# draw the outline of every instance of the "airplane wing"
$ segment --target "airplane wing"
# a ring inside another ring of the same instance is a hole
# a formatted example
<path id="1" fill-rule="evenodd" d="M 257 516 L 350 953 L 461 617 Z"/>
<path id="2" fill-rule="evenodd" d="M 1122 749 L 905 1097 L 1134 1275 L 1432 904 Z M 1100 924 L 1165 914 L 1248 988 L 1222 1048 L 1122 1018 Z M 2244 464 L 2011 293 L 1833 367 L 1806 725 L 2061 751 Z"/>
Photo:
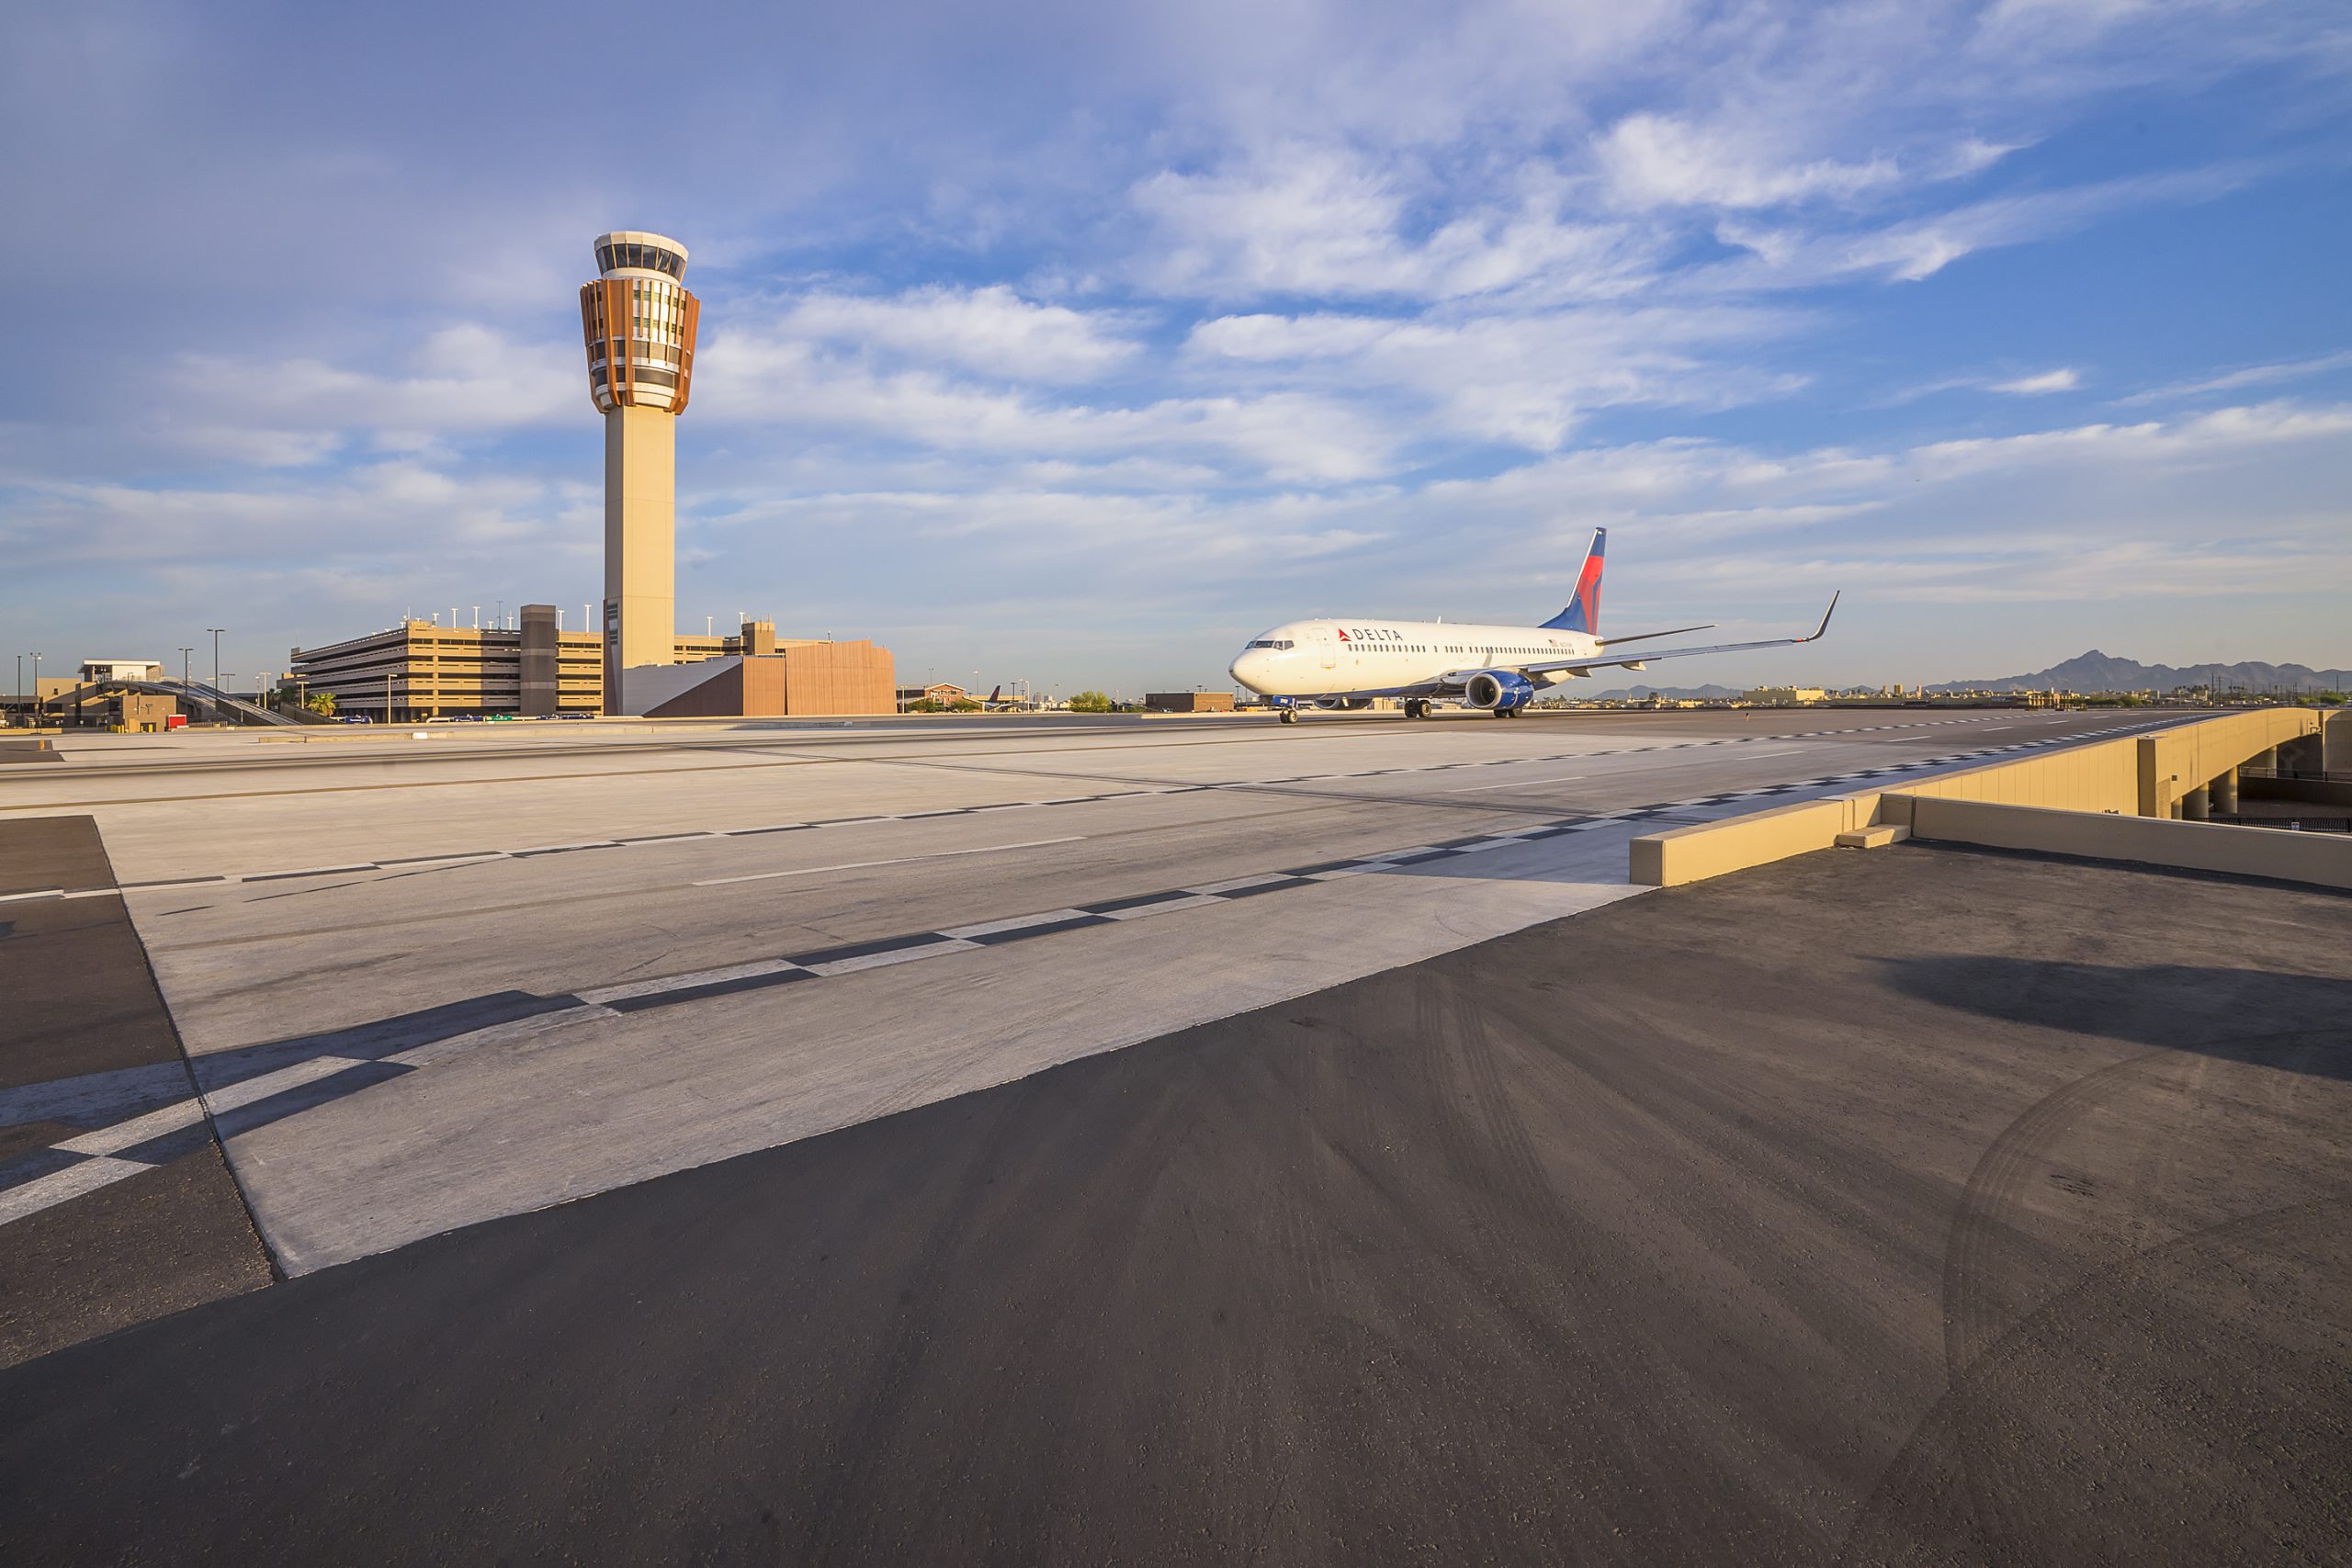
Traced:
<path id="1" fill-rule="evenodd" d="M 1619 667 L 1640 671 L 1649 660 L 1746 650 L 1812 642 L 1825 636 L 1839 595 L 1835 594 L 1816 631 L 1807 636 L 1720 645 L 1660 649 L 1627 656 L 1604 653 L 1585 658 L 1494 665 L 1447 672 L 1440 679 L 1450 685 L 1464 682 L 1484 669 L 1504 668 L 1531 675 Z"/>
<path id="2" fill-rule="evenodd" d="M 1609 647 L 1620 643 L 1646 640 L 1700 630 L 1712 629 L 1713 624 L 1704 624 L 1648 633 L 1600 638 L 1594 639 L 1600 647 Z"/>

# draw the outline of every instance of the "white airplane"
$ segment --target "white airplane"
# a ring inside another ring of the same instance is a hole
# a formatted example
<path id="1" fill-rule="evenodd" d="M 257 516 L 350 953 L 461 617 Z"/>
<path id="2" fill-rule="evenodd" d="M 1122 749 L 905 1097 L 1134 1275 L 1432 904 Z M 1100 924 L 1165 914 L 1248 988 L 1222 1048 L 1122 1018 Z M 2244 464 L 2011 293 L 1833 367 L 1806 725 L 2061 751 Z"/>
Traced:
<path id="1" fill-rule="evenodd" d="M 1296 723 L 1301 701 L 1324 709 L 1363 709 L 1380 697 L 1402 697 L 1408 717 L 1425 718 L 1437 702 L 1454 702 L 1506 718 L 1517 716 L 1544 688 L 1609 667 L 1643 671 L 1651 660 L 1807 643 L 1825 636 L 1838 600 L 1834 596 L 1815 633 L 1802 637 L 1620 654 L 1617 646 L 1711 628 L 1707 625 L 1606 638 L 1598 635 L 1599 604 L 1607 529 L 1596 528 L 1570 604 L 1549 621 L 1533 626 L 1318 618 L 1282 625 L 1251 640 L 1229 665 L 1233 680 L 1274 702 L 1284 723 Z"/>

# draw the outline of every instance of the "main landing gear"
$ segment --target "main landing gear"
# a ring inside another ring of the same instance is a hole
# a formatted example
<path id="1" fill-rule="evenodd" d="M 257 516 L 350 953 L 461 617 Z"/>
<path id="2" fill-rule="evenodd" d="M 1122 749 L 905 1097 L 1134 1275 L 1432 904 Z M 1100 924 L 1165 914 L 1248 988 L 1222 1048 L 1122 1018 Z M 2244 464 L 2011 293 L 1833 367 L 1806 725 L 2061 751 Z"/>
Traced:
<path id="1" fill-rule="evenodd" d="M 1416 698 L 1408 698 L 1403 705 L 1405 716 L 1409 720 L 1424 719 L 1430 716 L 1431 710 L 1431 705 L 1427 699 Z"/>

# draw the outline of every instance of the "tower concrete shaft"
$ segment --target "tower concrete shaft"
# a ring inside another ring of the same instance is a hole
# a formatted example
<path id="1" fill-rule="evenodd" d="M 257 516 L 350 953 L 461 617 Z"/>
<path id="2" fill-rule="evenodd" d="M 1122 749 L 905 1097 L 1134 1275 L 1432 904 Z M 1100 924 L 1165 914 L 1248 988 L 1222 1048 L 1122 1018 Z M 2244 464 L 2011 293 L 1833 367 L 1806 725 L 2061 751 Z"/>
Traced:
<path id="1" fill-rule="evenodd" d="M 629 713 L 623 672 L 630 668 L 673 663 L 674 656 L 674 420 L 688 401 L 700 302 L 681 286 L 688 253 L 673 240 L 645 231 L 616 231 L 601 236 L 594 244 L 601 277 L 580 291 L 593 399 L 605 419 L 605 569 L 604 626 L 606 712 Z"/>

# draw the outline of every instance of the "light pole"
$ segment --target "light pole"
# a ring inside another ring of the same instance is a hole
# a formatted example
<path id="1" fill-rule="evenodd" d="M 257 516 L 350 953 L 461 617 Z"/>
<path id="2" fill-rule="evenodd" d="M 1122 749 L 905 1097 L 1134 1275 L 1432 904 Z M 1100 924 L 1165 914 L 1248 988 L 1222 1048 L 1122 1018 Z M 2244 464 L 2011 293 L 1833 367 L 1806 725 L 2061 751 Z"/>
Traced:
<path id="1" fill-rule="evenodd" d="M 193 651 L 193 648 L 182 646 L 177 649 L 183 654 L 183 687 L 187 686 L 189 680 L 189 662 Z"/>
<path id="2" fill-rule="evenodd" d="M 34 650 L 32 654 L 34 669 L 36 705 L 36 727 L 45 715 L 45 703 L 40 692 L 40 662 L 42 656 L 40 650 Z"/>
<path id="3" fill-rule="evenodd" d="M 211 635 L 213 639 L 212 653 L 212 664 L 213 671 L 212 687 L 215 692 L 219 692 L 220 679 L 219 640 L 220 637 L 225 628 L 211 627 L 207 629 Z"/>

